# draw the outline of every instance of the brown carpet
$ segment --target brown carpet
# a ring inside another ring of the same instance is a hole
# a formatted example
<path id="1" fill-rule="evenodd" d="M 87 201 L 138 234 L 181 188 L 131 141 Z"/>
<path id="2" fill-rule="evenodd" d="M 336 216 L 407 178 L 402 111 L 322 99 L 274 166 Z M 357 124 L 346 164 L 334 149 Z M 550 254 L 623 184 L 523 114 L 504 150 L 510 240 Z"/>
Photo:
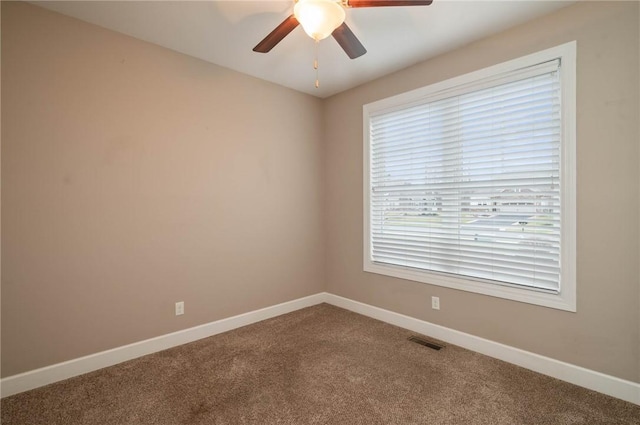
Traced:
<path id="1" fill-rule="evenodd" d="M 412 332 L 328 305 L 322 304 L 252 325 L 7 398 L 1 401 L 1 424 L 161 424 L 165 425 L 190 424 L 497 424 L 587 424 L 591 425 L 640 424 L 640 407 L 626 402 L 584 389 L 451 345 L 438 351 L 407 341 Z"/>

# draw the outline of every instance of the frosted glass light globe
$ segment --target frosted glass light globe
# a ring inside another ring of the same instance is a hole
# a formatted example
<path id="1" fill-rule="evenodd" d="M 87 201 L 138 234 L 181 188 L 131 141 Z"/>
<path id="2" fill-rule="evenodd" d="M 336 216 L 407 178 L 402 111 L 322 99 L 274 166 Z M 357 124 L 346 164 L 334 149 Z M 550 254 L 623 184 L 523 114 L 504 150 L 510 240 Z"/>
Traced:
<path id="1" fill-rule="evenodd" d="M 305 31 L 310 37 L 318 41 L 328 37 L 338 27 L 345 21 L 345 10 L 338 1 L 332 0 L 298 0 L 294 7 L 294 15 Z"/>

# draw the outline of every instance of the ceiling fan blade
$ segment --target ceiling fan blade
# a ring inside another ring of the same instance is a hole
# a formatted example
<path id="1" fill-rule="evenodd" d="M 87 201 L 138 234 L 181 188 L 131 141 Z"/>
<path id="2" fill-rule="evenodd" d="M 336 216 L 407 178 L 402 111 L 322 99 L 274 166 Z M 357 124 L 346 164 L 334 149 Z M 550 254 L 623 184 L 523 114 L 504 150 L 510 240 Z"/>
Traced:
<path id="1" fill-rule="evenodd" d="M 363 55 L 367 52 L 365 48 L 344 21 L 340 26 L 333 31 L 332 35 L 333 37 L 343 49 L 348 56 L 352 59 L 354 59 Z"/>
<path id="2" fill-rule="evenodd" d="M 431 4 L 434 0 L 347 0 L 347 7 L 357 8 L 368 7 L 374 7 L 397 6 L 427 6 Z"/>
<path id="3" fill-rule="evenodd" d="M 300 24 L 294 15 L 290 15 L 259 43 L 253 48 L 253 51 L 263 53 L 267 53 L 281 41 L 294 29 Z"/>

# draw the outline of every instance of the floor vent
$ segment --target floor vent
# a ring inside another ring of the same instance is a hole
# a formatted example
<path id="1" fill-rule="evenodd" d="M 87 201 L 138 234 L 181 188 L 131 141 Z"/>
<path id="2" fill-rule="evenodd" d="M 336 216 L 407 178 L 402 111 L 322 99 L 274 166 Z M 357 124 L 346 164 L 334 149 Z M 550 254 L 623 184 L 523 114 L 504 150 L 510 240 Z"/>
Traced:
<path id="1" fill-rule="evenodd" d="M 407 339 L 410 341 L 428 347 L 435 350 L 440 350 L 445 347 L 443 346 L 438 344 L 427 340 L 423 338 L 415 336 L 412 336 Z"/>

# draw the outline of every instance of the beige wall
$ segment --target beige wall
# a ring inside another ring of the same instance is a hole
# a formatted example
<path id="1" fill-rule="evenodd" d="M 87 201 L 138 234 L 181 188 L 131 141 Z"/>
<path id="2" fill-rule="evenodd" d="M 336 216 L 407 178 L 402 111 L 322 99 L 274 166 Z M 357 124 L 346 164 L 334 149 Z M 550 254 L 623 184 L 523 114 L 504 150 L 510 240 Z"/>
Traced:
<path id="1" fill-rule="evenodd" d="M 638 93 L 639 10 L 637 3 L 580 4 L 322 101 L 29 5 L 2 2 L 2 284 L 2 377 L 22 372 L 325 290 L 341 295 L 640 383 L 640 314 L 639 251 L 640 141 Z M 362 104 L 576 39 L 578 45 L 578 313 L 570 313 L 362 272 Z M 186 315 L 173 316 L 175 301 L 186 301 Z M 441 296 L 441 311 L 430 309 L 430 295 Z"/>
<path id="2" fill-rule="evenodd" d="M 323 291 L 324 287 L 321 100 L 26 4 L 2 1 L 2 376 L 7 376 Z M 174 302 L 185 301 L 186 315 L 174 317 Z"/>
<path id="3" fill-rule="evenodd" d="M 639 11 L 637 2 L 607 3 L 584 2 L 561 10 L 555 13 L 330 98 L 325 103 L 327 195 L 327 288 L 330 292 L 520 348 L 633 381 L 640 382 L 639 234 L 638 230 L 639 160 Z M 578 41 L 577 175 L 577 233 L 578 313 L 572 313 L 362 272 L 362 143 L 362 105 L 370 102 L 560 44 L 572 40 Z M 441 311 L 430 310 L 431 295 L 440 296 Z"/>

